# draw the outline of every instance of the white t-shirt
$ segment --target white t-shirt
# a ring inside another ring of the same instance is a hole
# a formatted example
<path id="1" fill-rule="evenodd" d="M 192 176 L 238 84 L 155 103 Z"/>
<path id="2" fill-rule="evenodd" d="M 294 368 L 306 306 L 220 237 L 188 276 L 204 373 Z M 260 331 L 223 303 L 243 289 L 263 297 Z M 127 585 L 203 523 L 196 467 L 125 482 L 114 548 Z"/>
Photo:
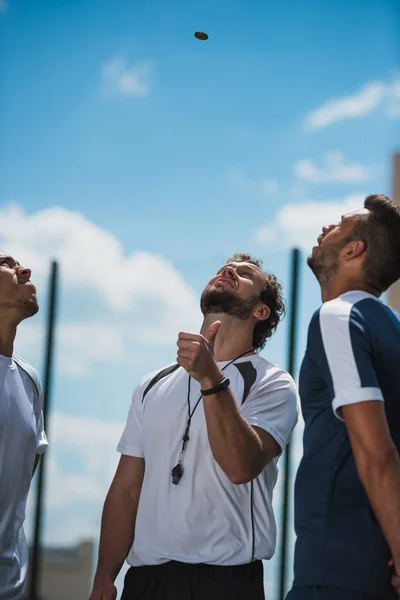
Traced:
<path id="1" fill-rule="evenodd" d="M 43 392 L 40 380 L 35 370 L 19 357 L 10 358 L 0 355 L 0 600 L 19 600 L 23 594 L 26 580 L 28 563 L 28 552 L 23 527 L 27 497 L 30 485 L 36 454 L 41 454 L 48 445 L 43 428 L 42 406 Z"/>
<path id="2" fill-rule="evenodd" d="M 183 462 L 183 477 L 178 485 L 172 484 L 171 470 L 177 463 L 187 422 L 187 403 L 188 373 L 182 368 L 178 368 L 158 381 L 143 395 L 156 373 L 146 376 L 134 392 L 126 426 L 117 449 L 121 454 L 144 458 L 146 467 L 139 503 L 135 529 L 135 540 L 126 561 L 132 566 L 160 564 L 172 560 L 190 563 L 202 563 L 222 565 L 235 565 L 248 563 L 255 559 L 269 559 L 274 555 L 276 540 L 276 526 L 272 506 L 272 496 L 277 477 L 277 459 L 273 460 L 253 482 L 240 485 L 233 484 L 215 461 L 209 443 L 202 400 L 192 418 L 189 440 Z M 297 421 L 298 399 L 295 385 L 289 374 L 257 355 L 240 358 L 225 369 L 224 374 L 231 380 L 230 388 L 243 415 L 249 423 L 269 432 L 283 450 Z M 191 409 L 200 397 L 200 385 L 191 379 Z M 244 378 L 239 369 L 250 371 Z M 222 369 L 228 362 L 220 362 Z"/>

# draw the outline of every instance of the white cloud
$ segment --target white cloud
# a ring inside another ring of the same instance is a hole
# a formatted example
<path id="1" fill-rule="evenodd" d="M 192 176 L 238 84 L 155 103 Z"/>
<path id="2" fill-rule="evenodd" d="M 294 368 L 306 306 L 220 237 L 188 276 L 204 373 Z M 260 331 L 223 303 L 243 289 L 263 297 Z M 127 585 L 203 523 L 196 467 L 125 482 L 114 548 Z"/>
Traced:
<path id="1" fill-rule="evenodd" d="M 0 0 L 0 14 L 1 12 L 5 12 L 7 11 L 9 7 L 8 0 Z"/>
<path id="2" fill-rule="evenodd" d="M 42 277 L 47 275 L 49 259 L 53 257 L 60 261 L 62 284 L 81 291 L 89 289 L 97 294 L 109 309 L 116 311 L 131 311 L 139 299 L 146 300 L 150 298 L 160 302 L 170 313 L 181 314 L 191 310 L 198 305 L 196 296 L 180 274 L 168 260 L 161 256 L 144 251 L 125 256 L 121 242 L 114 235 L 91 222 L 78 212 L 73 212 L 61 207 L 53 207 L 42 210 L 30 215 L 25 214 L 21 207 L 14 205 L 0 209 L 0 245 L 23 261 L 27 261 L 35 274 Z M 166 321 L 173 315 L 168 313 Z"/>
<path id="3" fill-rule="evenodd" d="M 98 539 L 101 512 L 105 497 L 112 480 L 119 458 L 116 447 L 125 425 L 123 421 L 106 421 L 90 417 L 74 416 L 55 412 L 49 419 L 48 426 L 50 446 L 46 453 L 46 521 L 45 542 L 49 545 L 73 544 L 83 539 Z M 28 511 L 28 521 L 33 520 L 34 495 L 33 489 L 29 497 Z M 31 523 L 27 522 L 27 531 L 31 530 Z"/>
<path id="4" fill-rule="evenodd" d="M 276 241 L 277 233 L 274 225 L 267 224 L 262 226 L 257 229 L 255 234 L 255 238 L 257 242 L 262 244 L 266 244 Z"/>
<path id="5" fill-rule="evenodd" d="M 366 181 L 373 177 L 373 169 L 358 163 L 352 163 L 346 162 L 342 152 L 329 152 L 323 158 L 321 168 L 310 160 L 300 160 L 294 163 L 293 168 L 293 173 L 297 178 L 307 182 L 320 184 L 337 182 L 340 183 L 357 183 Z"/>
<path id="6" fill-rule="evenodd" d="M 255 239 L 260 243 L 276 243 L 288 247 L 297 246 L 306 252 L 310 251 L 321 231 L 323 225 L 328 225 L 339 221 L 342 215 L 363 208 L 365 194 L 350 194 L 341 200 L 319 201 L 311 200 L 294 204 L 287 204 L 281 207 L 275 215 L 272 222 L 258 228 L 255 232 Z"/>
<path id="7" fill-rule="evenodd" d="M 49 466 L 49 477 L 48 500 L 49 506 L 54 507 L 73 505 L 77 502 L 100 505 L 104 500 L 106 491 L 111 482 L 119 456 L 116 451 L 116 447 L 123 430 L 125 423 L 121 421 L 105 421 L 92 417 L 84 417 L 56 413 L 50 417 L 49 428 L 51 443 L 51 451 L 49 455 L 53 461 Z M 69 459 L 79 458 L 79 470 L 66 471 L 61 465 L 63 456 Z"/>
<path id="8" fill-rule="evenodd" d="M 100 322 L 89 323 L 75 322 L 58 324 L 56 331 L 56 343 L 60 369 L 63 374 L 78 378 L 83 377 L 89 373 L 92 366 L 96 364 L 122 362 L 126 359 L 125 350 L 127 342 L 126 327 L 118 323 L 113 326 Z M 20 324 L 16 341 L 16 352 L 26 358 L 35 356 L 38 347 L 43 347 L 45 331 L 42 324 L 34 320 L 30 320 Z"/>
<path id="9" fill-rule="evenodd" d="M 386 106 L 386 113 L 390 116 L 397 116 L 400 114 L 399 103 L 399 89 L 400 81 L 397 76 L 388 83 L 382 81 L 368 82 L 352 95 L 340 98 L 333 98 L 329 100 L 321 106 L 310 112 L 306 117 L 305 124 L 308 129 L 316 129 L 325 127 L 334 123 L 345 119 L 361 117 L 369 114 L 383 104 Z"/>
<path id="10" fill-rule="evenodd" d="M 48 275 L 49 261 L 53 257 L 59 261 L 61 292 L 85 294 L 96 309 L 96 313 L 103 311 L 105 316 L 95 316 L 93 320 L 66 322 L 62 319 L 58 327 L 57 336 L 61 370 L 69 375 L 84 376 L 92 365 L 106 360 L 116 362 L 126 356 L 126 349 L 132 341 L 150 345 L 160 345 L 173 343 L 179 330 L 184 329 L 195 331 L 199 329 L 201 317 L 197 295 L 170 261 L 161 256 L 146 252 L 134 252 L 126 256 L 120 241 L 109 232 L 98 227 L 80 214 L 63 208 L 52 207 L 27 216 L 19 205 L 0 208 L 0 246 L 33 269 L 32 280 L 42 288 Z M 21 354 L 35 350 L 43 339 L 43 333 L 37 321 L 29 321 L 21 326 L 17 340 L 17 349 L 22 348 Z"/>
<path id="11" fill-rule="evenodd" d="M 227 179 L 230 184 L 246 194 L 253 195 L 261 194 L 267 196 L 276 194 L 279 190 L 279 184 L 277 180 L 272 178 L 266 178 L 259 180 L 254 180 L 249 177 L 242 171 L 238 169 L 230 169 L 227 174 Z"/>
<path id="12" fill-rule="evenodd" d="M 150 78 L 156 62 L 151 60 L 142 61 L 130 66 L 125 59 L 121 57 L 114 57 L 106 62 L 102 68 L 102 79 L 104 90 L 108 93 L 124 96 L 139 97 L 143 97 L 147 96 L 150 90 Z"/>

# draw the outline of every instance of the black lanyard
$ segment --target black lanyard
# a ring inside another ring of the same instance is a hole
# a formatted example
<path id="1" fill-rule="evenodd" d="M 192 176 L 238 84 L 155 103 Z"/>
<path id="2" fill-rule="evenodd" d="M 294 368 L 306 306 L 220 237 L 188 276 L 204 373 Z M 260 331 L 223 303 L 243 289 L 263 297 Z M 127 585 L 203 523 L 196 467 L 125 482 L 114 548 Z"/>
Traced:
<path id="1" fill-rule="evenodd" d="M 178 485 L 183 475 L 183 469 L 182 465 L 184 456 L 189 439 L 189 435 L 192 418 L 202 398 L 201 394 L 192 411 L 191 409 L 190 398 L 191 381 L 191 377 L 189 374 L 188 383 L 187 400 L 188 412 L 187 423 L 185 431 L 182 440 L 182 446 L 178 462 L 172 470 L 171 474 L 172 478 L 172 482 L 174 485 Z M 244 356 L 249 353 L 254 351 L 254 348 L 253 348 L 241 354 L 226 364 L 221 370 L 224 370 L 233 363 L 240 358 Z"/>

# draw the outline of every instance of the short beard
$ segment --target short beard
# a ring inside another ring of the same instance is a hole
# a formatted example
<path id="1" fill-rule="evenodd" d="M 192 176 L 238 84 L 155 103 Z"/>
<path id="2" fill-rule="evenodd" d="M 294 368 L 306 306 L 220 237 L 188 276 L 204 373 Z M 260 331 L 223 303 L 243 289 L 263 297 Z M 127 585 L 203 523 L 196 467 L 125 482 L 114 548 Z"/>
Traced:
<path id="1" fill-rule="evenodd" d="M 319 247 L 317 251 L 314 255 L 310 255 L 307 260 L 308 265 L 316 277 L 321 287 L 322 288 L 326 288 L 330 282 L 333 276 L 337 271 L 339 263 L 339 255 L 342 248 L 350 241 L 346 239 L 346 240 L 338 244 L 323 247 Z"/>
<path id="2" fill-rule="evenodd" d="M 21 321 L 31 317 L 38 313 L 39 309 L 39 307 L 37 301 L 32 299 L 25 299 L 20 302 L 20 306 L 19 306 L 21 317 Z"/>
<path id="3" fill-rule="evenodd" d="M 202 294 L 200 304 L 202 313 L 205 316 L 209 314 L 224 314 L 244 320 L 248 319 L 251 315 L 259 299 L 254 296 L 246 300 L 239 297 L 237 295 L 233 290 L 227 289 L 221 289 L 213 287 L 204 290 Z"/>

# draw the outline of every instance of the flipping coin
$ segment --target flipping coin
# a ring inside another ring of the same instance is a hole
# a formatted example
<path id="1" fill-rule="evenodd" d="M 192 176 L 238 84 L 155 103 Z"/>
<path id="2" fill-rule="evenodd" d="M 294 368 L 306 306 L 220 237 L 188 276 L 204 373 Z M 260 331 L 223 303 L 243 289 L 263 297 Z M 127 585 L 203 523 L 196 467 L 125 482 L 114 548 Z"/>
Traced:
<path id="1" fill-rule="evenodd" d="M 208 39 L 208 34 L 204 32 L 202 32 L 198 31 L 194 33 L 194 36 L 198 39 L 204 41 Z"/>

